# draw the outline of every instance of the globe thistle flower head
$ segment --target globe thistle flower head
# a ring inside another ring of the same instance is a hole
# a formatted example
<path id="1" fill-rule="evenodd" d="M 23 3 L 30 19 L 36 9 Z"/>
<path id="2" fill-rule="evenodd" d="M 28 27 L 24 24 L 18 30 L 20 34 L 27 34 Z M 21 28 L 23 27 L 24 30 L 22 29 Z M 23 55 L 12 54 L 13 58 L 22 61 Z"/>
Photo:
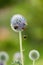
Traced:
<path id="1" fill-rule="evenodd" d="M 21 56 L 20 52 L 18 52 L 14 54 L 13 61 L 16 63 L 21 63 Z"/>
<path id="2" fill-rule="evenodd" d="M 11 19 L 11 27 L 14 31 L 18 32 L 19 31 L 23 31 L 26 25 L 26 20 L 22 15 L 16 14 L 18 15 L 14 15 Z"/>
<path id="3" fill-rule="evenodd" d="M 7 53 L 5 52 L 0 52 L 0 62 L 4 62 L 8 61 L 9 57 Z"/>
<path id="4" fill-rule="evenodd" d="M 40 56 L 40 53 L 36 50 L 31 50 L 29 54 L 29 58 L 34 61 L 34 60 L 38 60 Z"/>

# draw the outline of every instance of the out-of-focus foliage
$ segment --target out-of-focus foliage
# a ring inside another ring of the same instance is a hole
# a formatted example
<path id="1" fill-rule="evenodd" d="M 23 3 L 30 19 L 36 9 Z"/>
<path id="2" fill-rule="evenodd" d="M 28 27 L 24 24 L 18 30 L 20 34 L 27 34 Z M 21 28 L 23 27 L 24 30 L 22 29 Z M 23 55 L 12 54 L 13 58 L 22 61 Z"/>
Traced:
<path id="1" fill-rule="evenodd" d="M 26 1 L 24 0 L 0 0 L 0 7 L 3 7 L 7 5 L 16 4 Z"/>
<path id="2" fill-rule="evenodd" d="M 22 32 L 22 36 L 23 40 L 22 38 L 23 42 L 23 49 L 25 49 L 24 54 L 25 59 L 24 62 L 25 65 L 32 65 L 32 63 L 28 57 L 28 55 L 29 51 L 33 49 L 37 49 L 40 53 L 40 57 L 38 61 L 37 63 L 36 61 L 36 65 L 43 65 L 43 0 L 0 0 L 0 7 L 5 7 L 1 9 L 0 10 L 0 51 L 5 51 L 9 53 L 10 59 L 8 63 L 8 65 L 11 65 L 12 59 L 13 54 L 18 51 L 20 50 L 19 43 L 19 38 L 18 33 L 15 32 L 11 29 L 10 24 L 11 17 L 16 14 L 20 14 L 24 16 L 26 18 L 28 26 L 27 24 L 27 26 L 26 30 Z M 24 39 L 24 35 L 26 35 L 26 39 Z M 6 7 L 7 4 L 8 7 Z M 10 5 L 12 6 L 9 6 Z"/>

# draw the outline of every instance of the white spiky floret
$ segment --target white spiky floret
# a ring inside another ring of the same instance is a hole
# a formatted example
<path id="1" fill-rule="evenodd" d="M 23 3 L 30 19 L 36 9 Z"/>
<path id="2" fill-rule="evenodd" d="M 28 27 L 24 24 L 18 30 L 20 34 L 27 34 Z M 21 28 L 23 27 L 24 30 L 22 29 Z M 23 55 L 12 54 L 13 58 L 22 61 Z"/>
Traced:
<path id="1" fill-rule="evenodd" d="M 26 24 L 26 20 L 22 15 L 18 14 L 14 15 L 11 19 L 11 28 L 15 31 L 17 32 L 22 30 L 22 28 L 25 28 Z M 18 26 L 18 28 L 16 29 L 13 27 Z"/>
<path id="2" fill-rule="evenodd" d="M 21 64 L 21 54 L 22 53 L 18 52 L 16 53 L 15 53 L 13 57 L 13 61 L 17 63 L 20 62 Z"/>
<path id="3" fill-rule="evenodd" d="M 38 60 L 40 56 L 40 53 L 36 50 L 31 50 L 29 53 L 29 58 L 34 61 L 34 60 Z"/>
<path id="4" fill-rule="evenodd" d="M 9 56 L 6 52 L 2 51 L 1 53 L 0 51 L 0 62 L 7 62 L 9 58 Z"/>

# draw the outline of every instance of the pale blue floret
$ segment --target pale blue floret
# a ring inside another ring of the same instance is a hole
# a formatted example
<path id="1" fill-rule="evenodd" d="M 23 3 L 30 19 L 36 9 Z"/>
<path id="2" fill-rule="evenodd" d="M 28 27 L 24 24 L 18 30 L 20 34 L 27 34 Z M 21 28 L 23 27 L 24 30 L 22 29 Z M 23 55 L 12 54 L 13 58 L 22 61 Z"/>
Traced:
<path id="1" fill-rule="evenodd" d="M 19 64 L 20 63 L 21 65 L 21 56 L 20 52 L 18 52 L 14 54 L 13 60 L 14 62 Z"/>
<path id="2" fill-rule="evenodd" d="M 11 20 L 11 25 L 14 31 L 14 26 L 18 26 L 18 28 L 16 30 L 18 31 L 23 29 L 21 28 L 25 28 L 26 24 L 26 21 L 24 17 L 20 15 L 16 14 L 18 15 L 14 15 Z"/>

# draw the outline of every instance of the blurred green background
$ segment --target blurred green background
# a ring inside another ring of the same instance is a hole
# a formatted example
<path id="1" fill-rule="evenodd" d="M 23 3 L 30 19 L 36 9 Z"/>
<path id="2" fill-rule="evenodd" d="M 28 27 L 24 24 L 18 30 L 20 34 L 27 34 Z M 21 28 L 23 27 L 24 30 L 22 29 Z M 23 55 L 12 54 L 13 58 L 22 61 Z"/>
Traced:
<path id="1" fill-rule="evenodd" d="M 26 30 L 22 32 L 23 46 L 23 51 L 25 48 L 24 55 L 24 65 L 32 65 L 32 61 L 28 58 L 29 51 L 35 49 L 39 51 L 40 53 L 40 57 L 38 61 L 36 61 L 35 65 L 43 65 L 43 0 L 0 0 L 0 51 L 4 51 L 8 53 L 9 55 L 9 60 L 7 64 L 8 65 L 12 65 L 12 62 L 14 53 L 18 52 L 19 50 L 20 52 L 19 41 L 19 34 L 13 31 L 10 26 L 11 17 L 16 14 L 20 14 L 24 16 L 27 20 L 28 26 L 27 24 Z M 25 39 L 24 40 L 24 36 L 25 34 L 27 38 Z"/>

